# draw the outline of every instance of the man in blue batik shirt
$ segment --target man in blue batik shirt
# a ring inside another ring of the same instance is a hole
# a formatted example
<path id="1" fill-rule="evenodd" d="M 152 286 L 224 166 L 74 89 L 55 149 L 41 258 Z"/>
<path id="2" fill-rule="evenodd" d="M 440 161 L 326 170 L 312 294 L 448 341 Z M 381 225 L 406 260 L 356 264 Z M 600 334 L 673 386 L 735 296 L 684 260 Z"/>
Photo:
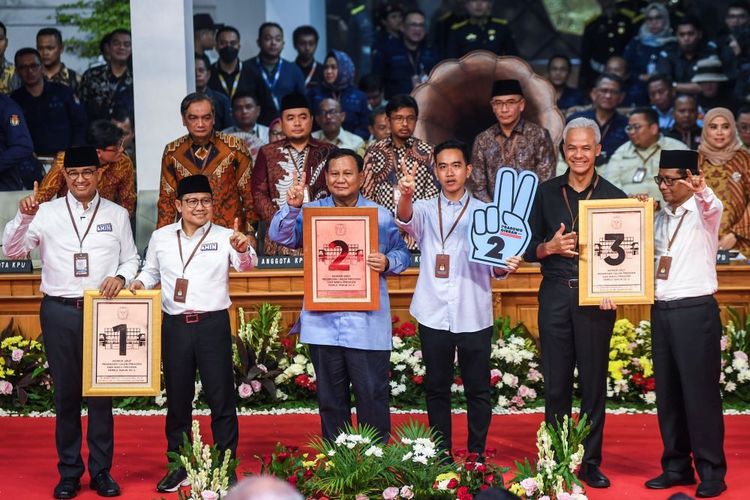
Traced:
<path id="1" fill-rule="evenodd" d="M 409 266 L 409 253 L 389 212 L 361 195 L 360 190 L 363 180 L 363 160 L 354 152 L 347 149 L 337 149 L 330 154 L 325 165 L 326 182 L 330 196 L 304 205 L 308 207 L 378 207 L 378 252 L 366 256 L 367 266 L 379 273 L 380 307 L 377 311 L 359 312 L 318 312 L 302 310 L 300 319 L 301 327 L 301 341 L 308 344 L 317 379 L 317 393 L 323 438 L 333 440 L 346 424 L 351 424 L 350 383 L 355 393 L 358 424 L 369 424 L 378 431 L 383 442 L 388 440 L 390 429 L 389 398 L 389 379 L 391 336 L 391 318 L 386 275 L 399 274 Z M 298 177 L 295 171 L 292 187 L 287 192 L 286 203 L 274 214 L 269 229 L 269 237 L 279 244 L 293 248 L 301 247 L 303 239 L 302 227 L 305 175 Z"/>

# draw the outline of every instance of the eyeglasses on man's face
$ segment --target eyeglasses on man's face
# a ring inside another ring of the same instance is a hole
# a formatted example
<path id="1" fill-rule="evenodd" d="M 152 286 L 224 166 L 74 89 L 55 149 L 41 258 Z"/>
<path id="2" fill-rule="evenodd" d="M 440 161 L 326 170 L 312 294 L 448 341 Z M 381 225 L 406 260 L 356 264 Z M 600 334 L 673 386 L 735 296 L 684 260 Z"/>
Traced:
<path id="1" fill-rule="evenodd" d="M 414 115 L 404 116 L 399 115 L 395 115 L 390 117 L 390 120 L 396 123 L 401 123 L 405 122 L 412 123 L 416 123 L 417 119 L 418 118 Z"/>
<path id="2" fill-rule="evenodd" d="M 213 198 L 186 198 L 181 201 L 189 208 L 193 209 L 197 208 L 199 204 L 205 208 L 211 207 L 213 204 Z"/>
<path id="3" fill-rule="evenodd" d="M 676 177 L 672 177 L 654 176 L 653 178 L 658 187 L 663 183 L 667 186 L 670 187 L 676 184 L 679 180 L 688 178 L 686 176 Z"/>
<path id="4" fill-rule="evenodd" d="M 96 171 L 93 169 L 75 170 L 71 170 L 66 170 L 66 174 L 70 179 L 74 181 L 81 177 L 86 180 L 88 180 L 92 178 Z"/>

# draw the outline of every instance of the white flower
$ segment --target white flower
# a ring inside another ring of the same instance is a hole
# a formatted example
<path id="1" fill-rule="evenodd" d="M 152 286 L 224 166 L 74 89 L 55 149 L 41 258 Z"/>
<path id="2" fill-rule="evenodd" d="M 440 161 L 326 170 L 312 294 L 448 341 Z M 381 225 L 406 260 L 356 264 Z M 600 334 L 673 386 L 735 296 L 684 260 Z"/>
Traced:
<path id="1" fill-rule="evenodd" d="M 517 387 L 518 383 L 518 377 L 512 374 L 513 373 L 506 372 L 502 377 L 505 384 L 513 388 Z"/>
<path id="2" fill-rule="evenodd" d="M 397 336 L 393 336 L 392 339 L 392 343 L 393 349 L 398 349 L 402 348 L 404 344 L 402 339 L 401 338 Z"/>
<path id="3" fill-rule="evenodd" d="M 276 391 L 276 398 L 281 401 L 284 401 L 288 399 L 288 395 L 280 390 L 278 388 Z"/>
<path id="4" fill-rule="evenodd" d="M 509 402 L 508 398 L 502 395 L 501 394 L 498 398 L 497 406 L 503 408 L 507 408 L 509 404 Z"/>
<path id="5" fill-rule="evenodd" d="M 397 371 L 403 371 L 406 369 L 406 365 L 404 364 L 398 364 L 394 366 L 394 370 Z"/>
<path id="6" fill-rule="evenodd" d="M 645 394 L 641 394 L 641 398 L 648 404 L 654 404 L 656 401 L 656 395 L 654 391 L 650 391 Z"/>
<path id="7" fill-rule="evenodd" d="M 329 450 L 327 454 L 329 457 L 333 457 L 336 453 L 336 451 L 332 449 L 333 450 Z"/>
<path id="8" fill-rule="evenodd" d="M 307 359 L 304 355 L 300 354 L 299 354 L 295 356 L 294 356 L 293 360 L 295 364 L 304 365 L 307 363 Z"/>
<path id="9" fill-rule="evenodd" d="M 364 452 L 365 456 L 374 456 L 380 458 L 383 456 L 383 449 L 378 446 L 372 446 L 369 448 Z"/>

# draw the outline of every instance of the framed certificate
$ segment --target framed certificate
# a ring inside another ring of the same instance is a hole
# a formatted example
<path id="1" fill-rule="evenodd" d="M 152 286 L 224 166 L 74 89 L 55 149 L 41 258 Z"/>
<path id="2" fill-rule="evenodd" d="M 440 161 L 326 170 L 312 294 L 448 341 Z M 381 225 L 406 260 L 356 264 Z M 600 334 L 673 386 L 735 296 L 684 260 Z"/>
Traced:
<path id="1" fill-rule="evenodd" d="M 335 208 L 331 207 L 304 207 L 303 212 L 303 229 L 304 281 L 305 285 L 304 302 L 305 309 L 313 311 L 366 311 L 379 309 L 379 276 L 366 265 L 367 254 L 378 252 L 378 212 L 376 207 Z"/>
<path id="2" fill-rule="evenodd" d="M 107 299 L 100 295 L 98 290 L 85 290 L 84 296 L 83 363 L 83 396 L 155 396 L 160 394 L 161 354 L 161 309 L 160 290 L 141 290 L 134 294 L 127 290 L 121 291 L 117 297 Z"/>
<path id="3" fill-rule="evenodd" d="M 635 199 L 613 199 L 609 200 L 584 200 L 579 202 L 580 255 L 579 276 L 579 305 L 599 305 L 602 298 L 611 298 L 618 304 L 653 304 L 654 298 L 653 201 L 641 202 Z"/>

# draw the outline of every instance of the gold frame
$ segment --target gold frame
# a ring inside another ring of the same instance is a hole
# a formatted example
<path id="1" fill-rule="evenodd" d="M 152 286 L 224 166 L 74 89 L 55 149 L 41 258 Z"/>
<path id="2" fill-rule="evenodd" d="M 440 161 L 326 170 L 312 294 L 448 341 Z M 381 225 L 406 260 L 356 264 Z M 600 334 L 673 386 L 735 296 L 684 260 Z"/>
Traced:
<path id="1" fill-rule="evenodd" d="M 303 214 L 304 296 L 304 306 L 307 311 L 369 311 L 378 310 L 380 306 L 379 273 L 370 269 L 366 274 L 368 283 L 369 299 L 323 299 L 314 297 L 314 280 L 316 276 L 314 267 L 317 263 L 315 249 L 317 245 L 315 232 L 313 228 L 314 222 L 327 219 L 339 221 L 368 218 L 368 225 L 367 232 L 369 247 L 367 251 L 371 253 L 379 251 L 378 236 L 378 207 L 354 207 L 350 208 L 334 207 L 303 207 Z"/>
<path id="2" fill-rule="evenodd" d="M 111 299 L 106 299 L 96 290 L 84 290 L 83 363 L 83 396 L 158 396 L 161 392 L 161 290 L 138 290 L 135 295 L 127 290 L 123 290 L 115 297 Z M 94 331 L 99 331 L 95 324 L 94 307 L 100 303 L 125 303 L 134 301 L 148 304 L 149 308 L 148 314 L 149 330 L 146 337 L 149 353 L 148 383 L 143 384 L 131 383 L 125 385 L 121 383 L 106 383 L 94 384 L 94 367 L 98 334 L 94 336 Z"/>
<path id="3" fill-rule="evenodd" d="M 653 199 L 644 202 L 629 198 L 627 199 L 588 200 L 580 200 L 579 206 L 579 306 L 600 305 L 602 298 L 610 298 L 617 304 L 654 304 L 654 253 L 653 234 L 654 228 Z M 593 278 L 590 274 L 592 268 L 589 264 L 593 259 L 594 244 L 590 239 L 592 235 L 589 226 L 593 214 L 633 212 L 640 211 L 641 243 L 639 252 L 641 276 L 641 285 L 639 293 L 593 293 Z"/>

